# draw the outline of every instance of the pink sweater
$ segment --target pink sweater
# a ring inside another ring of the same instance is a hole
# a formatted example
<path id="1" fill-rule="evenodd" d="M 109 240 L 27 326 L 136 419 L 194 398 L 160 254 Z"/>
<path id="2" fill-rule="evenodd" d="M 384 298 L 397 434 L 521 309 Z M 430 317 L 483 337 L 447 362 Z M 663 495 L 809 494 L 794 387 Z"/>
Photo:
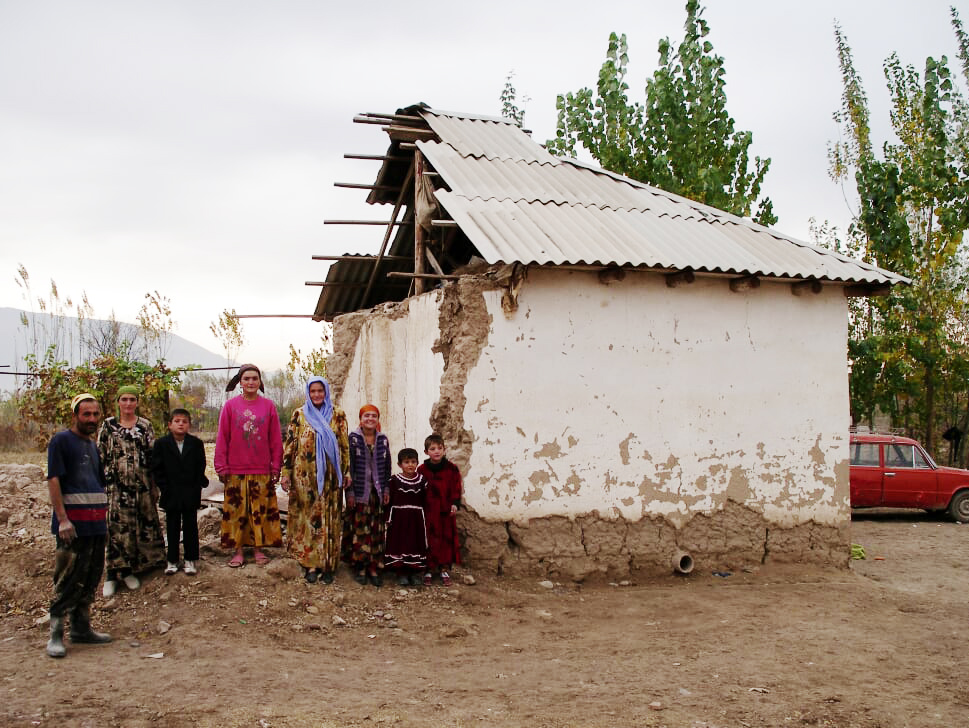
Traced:
<path id="1" fill-rule="evenodd" d="M 221 410 L 214 459 L 214 468 L 219 475 L 262 474 L 279 474 L 282 462 L 282 446 L 280 424 L 276 408 L 272 401 L 260 396 L 253 400 L 246 400 L 240 395 L 227 401 Z"/>

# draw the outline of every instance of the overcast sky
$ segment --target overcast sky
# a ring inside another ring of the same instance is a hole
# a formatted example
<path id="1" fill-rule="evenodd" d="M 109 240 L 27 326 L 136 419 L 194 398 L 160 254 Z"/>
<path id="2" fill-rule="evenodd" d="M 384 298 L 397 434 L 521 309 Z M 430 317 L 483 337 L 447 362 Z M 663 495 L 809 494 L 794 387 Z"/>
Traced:
<path id="1" fill-rule="evenodd" d="M 133 320 L 148 290 L 170 297 L 178 333 L 217 352 L 221 347 L 207 329 L 225 307 L 249 314 L 310 314 L 320 292 L 303 281 L 324 279 L 327 266 L 311 254 L 376 253 L 383 231 L 322 225 L 324 218 L 386 219 L 388 210 L 363 205 L 364 192 L 333 188 L 334 181 L 372 183 L 377 163 L 342 159 L 344 153 L 383 153 L 388 141 L 379 127 L 351 123 L 356 112 L 389 112 L 421 101 L 440 109 L 500 115 L 499 95 L 509 70 L 521 97 L 527 96 L 525 125 L 541 143 L 555 134 L 555 95 L 594 85 L 611 30 L 628 34 L 631 98 L 641 99 L 645 78 L 655 69 L 659 38 L 682 39 L 683 0 L 559 2 L 328 2 L 321 0 L 116 0 L 0 0 L 0 306 L 29 308 L 14 280 L 18 264 L 27 266 L 35 296 L 45 294 L 53 278 L 62 293 L 78 297 L 86 290 L 97 316 Z M 788 2 L 780 0 L 708 0 L 705 13 L 715 50 L 726 58 L 728 108 L 739 128 L 753 131 L 753 153 L 773 159 L 765 184 L 783 232 L 808 240 L 809 217 L 845 226 L 851 215 L 843 190 L 827 178 L 826 146 L 839 132 L 830 115 L 839 108 L 841 87 L 832 31 L 836 18 L 849 40 L 870 100 L 875 138 L 888 134 L 888 99 L 880 65 L 892 51 L 921 70 L 926 56 L 948 55 L 957 70 L 947 2 L 902 0 Z M 308 320 L 249 320 L 243 357 L 270 369 L 284 364 L 290 341 L 304 351 L 319 345 L 320 325 Z"/>

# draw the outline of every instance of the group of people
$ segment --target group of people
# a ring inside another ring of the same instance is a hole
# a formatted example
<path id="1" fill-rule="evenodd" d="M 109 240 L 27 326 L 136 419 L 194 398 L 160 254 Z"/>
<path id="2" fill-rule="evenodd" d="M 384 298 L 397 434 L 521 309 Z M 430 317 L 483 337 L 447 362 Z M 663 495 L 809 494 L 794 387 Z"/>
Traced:
<path id="1" fill-rule="evenodd" d="M 180 531 L 184 531 L 186 573 L 195 573 L 198 556 L 197 512 L 202 490 L 206 486 L 204 444 L 188 432 L 191 417 L 185 409 L 174 409 L 169 418 L 169 434 L 156 440 L 150 421 L 137 415 L 138 388 L 123 385 L 118 392 L 119 415 L 102 420 L 99 402 L 91 393 L 78 394 L 71 402 L 71 427 L 54 435 L 48 446 L 48 482 L 52 513 L 51 531 L 55 536 L 54 595 L 50 607 L 50 638 L 46 647 L 47 655 L 59 658 L 66 654 L 63 638 L 65 620 L 69 617 L 71 642 L 100 644 L 112 641 L 110 636 L 91 629 L 90 610 L 100 578 L 105 575 L 103 595 L 112 597 L 121 582 L 131 590 L 141 587 L 137 574 L 155 568 L 167 558 L 169 570 L 178 559 Z M 160 525 L 158 506 L 166 510 L 167 552 Z"/>
<path id="2" fill-rule="evenodd" d="M 460 560 L 455 516 L 463 493 L 459 469 L 447 460 L 443 438 L 433 433 L 424 442 L 427 460 L 420 465 L 417 450 L 405 448 L 396 457 L 402 472 L 394 476 L 389 440 L 381 430 L 379 408 L 369 403 L 359 410 L 359 427 L 350 433 L 345 412 L 333 405 L 328 381 L 314 376 L 305 383 L 305 403 L 294 411 L 283 439 L 274 403 L 259 394 L 263 390 L 260 369 L 247 363 L 229 383 L 227 392 L 241 384 L 243 393 L 227 401 L 220 416 L 214 467 L 225 487 L 221 540 L 222 548 L 233 551 L 229 567 L 245 565 L 245 548 L 251 547 L 254 562 L 263 563 L 268 559 L 262 548 L 283 545 L 275 485 L 277 481 L 289 498 L 287 516 L 287 549 L 301 566 L 307 583 L 331 584 L 341 559 L 351 566 L 356 582 L 381 587 L 386 569 L 396 571 L 399 583 L 431 585 L 435 570 L 444 585 L 450 585 L 450 566 Z"/>
<path id="3" fill-rule="evenodd" d="M 281 520 L 276 495 L 277 482 L 288 495 L 287 547 L 309 583 L 331 584 L 341 559 L 350 565 L 357 583 L 382 586 L 385 571 L 394 571 L 399 584 L 432 584 L 435 571 L 445 586 L 451 585 L 450 566 L 460 560 L 456 518 L 462 495 L 461 471 L 447 459 L 444 441 L 437 433 L 425 438 L 423 464 L 414 448 L 402 448 L 396 458 L 401 472 L 393 475 L 389 438 L 381 431 L 379 409 L 370 403 L 359 410 L 359 427 L 349 433 L 345 412 L 332 404 L 328 382 L 320 376 L 307 380 L 305 404 L 294 411 L 284 438 L 275 404 L 266 396 L 259 368 L 245 363 L 227 384 L 227 393 L 241 385 L 241 394 L 229 399 L 221 410 L 213 465 L 225 492 L 219 542 L 231 555 L 227 564 L 235 569 L 246 564 L 245 548 L 251 548 L 253 562 L 264 565 L 269 559 L 263 549 L 283 546 Z M 155 440 L 151 422 L 137 413 L 139 389 L 125 385 L 118 390 L 118 415 L 101 420 L 100 404 L 92 394 L 78 394 L 71 403 L 71 427 L 53 436 L 48 447 L 48 477 L 56 551 L 48 655 L 64 657 L 64 621 L 69 617 L 72 643 L 107 643 L 112 638 L 90 627 L 90 607 L 105 568 L 103 595 L 110 598 L 122 584 L 132 590 L 140 588 L 139 574 L 166 564 L 166 575 L 179 571 L 179 541 L 184 545 L 184 572 L 195 575 L 199 553 L 197 513 L 207 481 L 204 444 L 190 433 L 191 415 L 182 408 L 170 412 L 167 435 Z M 166 538 L 162 537 L 158 507 L 166 512 Z"/>

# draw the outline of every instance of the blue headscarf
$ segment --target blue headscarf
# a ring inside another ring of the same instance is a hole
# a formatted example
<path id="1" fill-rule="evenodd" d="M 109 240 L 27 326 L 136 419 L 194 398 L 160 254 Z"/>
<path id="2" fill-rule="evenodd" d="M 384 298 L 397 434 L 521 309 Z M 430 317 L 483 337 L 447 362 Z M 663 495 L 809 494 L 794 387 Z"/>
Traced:
<path id="1" fill-rule="evenodd" d="M 322 495 L 327 466 L 327 462 L 333 463 L 339 484 L 342 488 L 342 470 L 339 449 L 336 437 L 332 429 L 331 424 L 333 413 L 333 405 L 331 401 L 329 384 L 323 377 L 315 376 L 306 381 L 306 399 L 303 409 L 304 417 L 316 433 L 316 462 L 318 493 Z M 319 408 L 313 405 L 309 395 L 310 385 L 316 381 L 322 384 L 325 393 L 324 400 Z"/>

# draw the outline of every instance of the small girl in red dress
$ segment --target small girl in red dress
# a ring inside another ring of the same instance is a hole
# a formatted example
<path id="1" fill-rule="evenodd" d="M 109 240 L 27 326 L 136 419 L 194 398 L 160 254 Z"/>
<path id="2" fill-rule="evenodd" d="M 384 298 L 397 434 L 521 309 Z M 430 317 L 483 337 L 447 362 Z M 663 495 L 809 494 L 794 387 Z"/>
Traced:
<path id="1" fill-rule="evenodd" d="M 432 584 L 432 572 L 438 569 L 443 586 L 451 586 L 449 571 L 453 564 L 460 563 L 460 548 L 456 525 L 456 516 L 462 497 L 462 479 L 459 469 L 447 459 L 443 438 L 435 433 L 425 438 L 425 453 L 428 457 L 417 471 L 427 479 L 428 485 L 425 513 L 428 543 L 428 569 L 424 577 L 424 586 Z"/>
<path id="2" fill-rule="evenodd" d="M 398 572 L 398 585 L 420 584 L 420 573 L 427 567 L 427 541 L 424 510 L 428 490 L 425 478 L 417 472 L 420 457 L 414 448 L 403 448 L 398 455 L 398 463 L 402 472 L 391 477 L 385 494 L 387 510 L 386 545 L 384 555 L 384 567 Z"/>

